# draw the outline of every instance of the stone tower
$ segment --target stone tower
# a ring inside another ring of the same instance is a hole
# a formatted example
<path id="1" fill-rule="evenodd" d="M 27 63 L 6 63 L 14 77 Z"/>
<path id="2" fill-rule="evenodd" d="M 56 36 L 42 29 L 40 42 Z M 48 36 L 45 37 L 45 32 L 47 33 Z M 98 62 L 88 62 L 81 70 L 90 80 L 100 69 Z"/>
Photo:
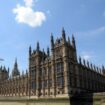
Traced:
<path id="1" fill-rule="evenodd" d="M 53 34 L 51 34 L 51 55 L 48 47 L 46 53 L 45 53 L 44 49 L 42 52 L 40 49 L 39 42 L 37 42 L 36 50 L 33 50 L 33 52 L 30 46 L 29 49 L 29 65 L 30 83 L 30 95 L 35 94 L 33 95 L 40 96 L 48 96 L 52 95 L 53 96 L 57 96 L 61 94 L 65 94 L 68 95 L 69 93 L 69 71 L 71 63 L 76 67 L 77 59 L 76 52 L 76 48 L 74 36 L 72 38 L 72 43 L 70 42 L 70 38 L 66 39 L 66 34 L 64 28 L 62 28 L 62 36 L 61 38 L 57 38 L 54 42 Z M 74 72 L 77 70 L 73 70 Z"/>
<path id="2" fill-rule="evenodd" d="M 40 49 L 39 42 L 37 42 L 36 49 L 37 50 L 33 50 L 33 53 L 31 47 L 29 47 L 29 73 L 30 87 L 29 85 L 30 91 L 31 96 L 33 94 L 39 96 L 41 92 L 40 91 L 40 82 L 41 84 L 40 79 L 41 81 L 40 73 L 41 75 L 40 66 L 41 62 L 43 58 L 43 53 Z"/>
<path id="3" fill-rule="evenodd" d="M 18 68 L 17 59 L 15 59 L 14 67 L 13 68 L 12 73 L 12 77 L 15 77 L 20 75 L 19 69 Z"/>
<path id="4" fill-rule="evenodd" d="M 5 66 L 3 68 L 1 65 L 0 70 L 0 82 L 8 79 L 9 75 L 9 69 L 8 67 L 8 71 Z"/>

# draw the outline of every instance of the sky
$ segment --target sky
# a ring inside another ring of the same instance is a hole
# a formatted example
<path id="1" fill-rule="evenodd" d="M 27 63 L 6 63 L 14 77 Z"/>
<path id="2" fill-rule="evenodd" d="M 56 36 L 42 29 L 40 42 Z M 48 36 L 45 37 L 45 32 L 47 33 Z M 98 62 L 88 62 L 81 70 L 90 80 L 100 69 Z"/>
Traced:
<path id="1" fill-rule="evenodd" d="M 36 49 L 36 44 L 39 40 L 41 49 L 45 48 L 45 52 L 46 50 L 48 45 L 50 48 L 50 36 L 52 32 L 54 36 L 54 39 L 61 36 L 62 27 L 64 27 L 66 32 L 66 37 L 70 36 L 71 38 L 72 34 L 74 34 L 76 42 L 77 52 L 78 57 L 80 56 L 84 59 L 89 61 L 98 66 L 105 65 L 105 12 L 105 0 L 1 0 L 0 5 L 0 58 L 4 58 L 4 61 L 0 61 L 0 65 L 5 65 L 5 66 L 10 68 L 11 72 L 13 67 L 16 57 L 17 58 L 18 64 L 20 71 L 24 71 L 29 68 L 28 67 L 28 51 L 30 44 L 32 47 L 32 49 Z"/>

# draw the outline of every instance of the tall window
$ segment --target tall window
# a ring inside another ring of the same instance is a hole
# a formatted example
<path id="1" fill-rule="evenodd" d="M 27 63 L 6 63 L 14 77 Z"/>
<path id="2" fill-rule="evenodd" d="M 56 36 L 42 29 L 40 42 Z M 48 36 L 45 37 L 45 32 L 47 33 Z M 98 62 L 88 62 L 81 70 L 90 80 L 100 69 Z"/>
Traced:
<path id="1" fill-rule="evenodd" d="M 45 80 L 44 82 L 44 86 L 46 89 L 47 85 L 47 80 Z"/>
<path id="2" fill-rule="evenodd" d="M 49 77 L 51 77 L 52 71 L 51 67 L 49 67 L 48 74 L 49 72 Z"/>
<path id="3" fill-rule="evenodd" d="M 31 70 L 31 78 L 34 79 L 36 78 L 36 69 L 32 69 L 34 70 Z"/>
<path id="4" fill-rule="evenodd" d="M 39 86 L 40 89 L 42 89 L 42 81 L 40 81 Z"/>
<path id="5" fill-rule="evenodd" d="M 43 76 L 46 76 L 47 75 L 47 71 L 44 67 L 43 69 Z"/>
<path id="6" fill-rule="evenodd" d="M 31 85 L 31 89 L 35 89 L 36 87 L 35 82 L 32 82 Z"/>
<path id="7" fill-rule="evenodd" d="M 73 73 L 74 67 L 73 63 L 69 63 L 69 72 L 72 73 Z"/>
<path id="8" fill-rule="evenodd" d="M 52 80 L 50 78 L 49 83 L 49 87 L 52 87 Z"/>
<path id="9" fill-rule="evenodd" d="M 42 78 L 43 73 L 42 70 L 44 69 L 40 68 L 40 73 L 39 73 L 41 80 Z"/>
<path id="10" fill-rule="evenodd" d="M 56 63 L 56 72 L 59 73 L 63 71 L 63 63 Z"/>
<path id="11" fill-rule="evenodd" d="M 57 77 L 57 86 L 59 87 L 60 86 L 64 86 L 64 77 Z"/>

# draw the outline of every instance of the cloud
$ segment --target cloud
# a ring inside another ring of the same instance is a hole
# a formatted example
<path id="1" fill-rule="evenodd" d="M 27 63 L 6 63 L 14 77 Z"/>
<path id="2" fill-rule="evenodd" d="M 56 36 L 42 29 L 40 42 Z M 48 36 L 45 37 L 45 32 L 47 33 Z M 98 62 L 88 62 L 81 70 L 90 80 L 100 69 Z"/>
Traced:
<path id="1" fill-rule="evenodd" d="M 45 12 L 38 11 L 34 11 L 32 7 L 33 5 L 33 0 L 24 0 L 25 5 L 23 6 L 22 6 L 19 4 L 17 4 L 16 8 L 13 9 L 13 13 L 16 14 L 15 20 L 19 23 L 23 23 L 28 25 L 32 27 L 37 27 L 41 26 L 44 21 L 46 21 L 46 17 L 44 13 Z"/>
<path id="2" fill-rule="evenodd" d="M 93 57 L 93 53 L 91 52 L 83 52 L 80 54 L 82 59 L 89 60 L 91 60 Z"/>
<path id="3" fill-rule="evenodd" d="M 24 0 L 25 6 L 32 7 L 33 5 L 33 0 Z"/>
<path id="4" fill-rule="evenodd" d="M 90 60 L 91 56 L 89 55 L 83 55 L 82 58 L 86 60 Z"/>
<path id="5" fill-rule="evenodd" d="M 104 33 L 105 33 L 105 26 L 103 26 L 96 29 L 92 30 L 91 30 L 84 32 L 76 32 L 77 35 L 89 36 L 93 36 L 100 35 Z"/>

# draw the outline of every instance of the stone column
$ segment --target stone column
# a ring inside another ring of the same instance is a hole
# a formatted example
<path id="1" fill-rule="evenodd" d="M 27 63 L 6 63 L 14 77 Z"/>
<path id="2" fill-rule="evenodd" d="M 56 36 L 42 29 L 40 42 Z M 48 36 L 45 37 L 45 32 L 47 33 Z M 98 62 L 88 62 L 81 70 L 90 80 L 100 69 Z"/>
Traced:
<path id="1" fill-rule="evenodd" d="M 52 81 L 53 93 L 55 97 L 56 95 L 56 81 L 55 68 L 55 64 L 53 59 L 51 62 L 52 75 Z"/>
<path id="2" fill-rule="evenodd" d="M 68 62 L 67 58 L 65 58 L 63 59 L 64 67 L 64 84 L 65 88 L 64 91 L 65 89 L 65 94 L 68 94 L 69 91 L 68 86 L 69 88 L 68 79 L 68 72 L 69 74 L 68 69 Z"/>
<path id="3" fill-rule="evenodd" d="M 39 75 L 40 77 L 39 72 L 39 66 L 37 66 L 36 69 L 36 82 L 37 88 L 36 90 L 36 94 L 39 98 Z"/>
<path id="4" fill-rule="evenodd" d="M 50 92 L 49 79 L 49 61 L 48 59 L 47 69 L 47 73 L 48 83 L 47 87 L 48 85 L 48 96 L 50 96 Z"/>

